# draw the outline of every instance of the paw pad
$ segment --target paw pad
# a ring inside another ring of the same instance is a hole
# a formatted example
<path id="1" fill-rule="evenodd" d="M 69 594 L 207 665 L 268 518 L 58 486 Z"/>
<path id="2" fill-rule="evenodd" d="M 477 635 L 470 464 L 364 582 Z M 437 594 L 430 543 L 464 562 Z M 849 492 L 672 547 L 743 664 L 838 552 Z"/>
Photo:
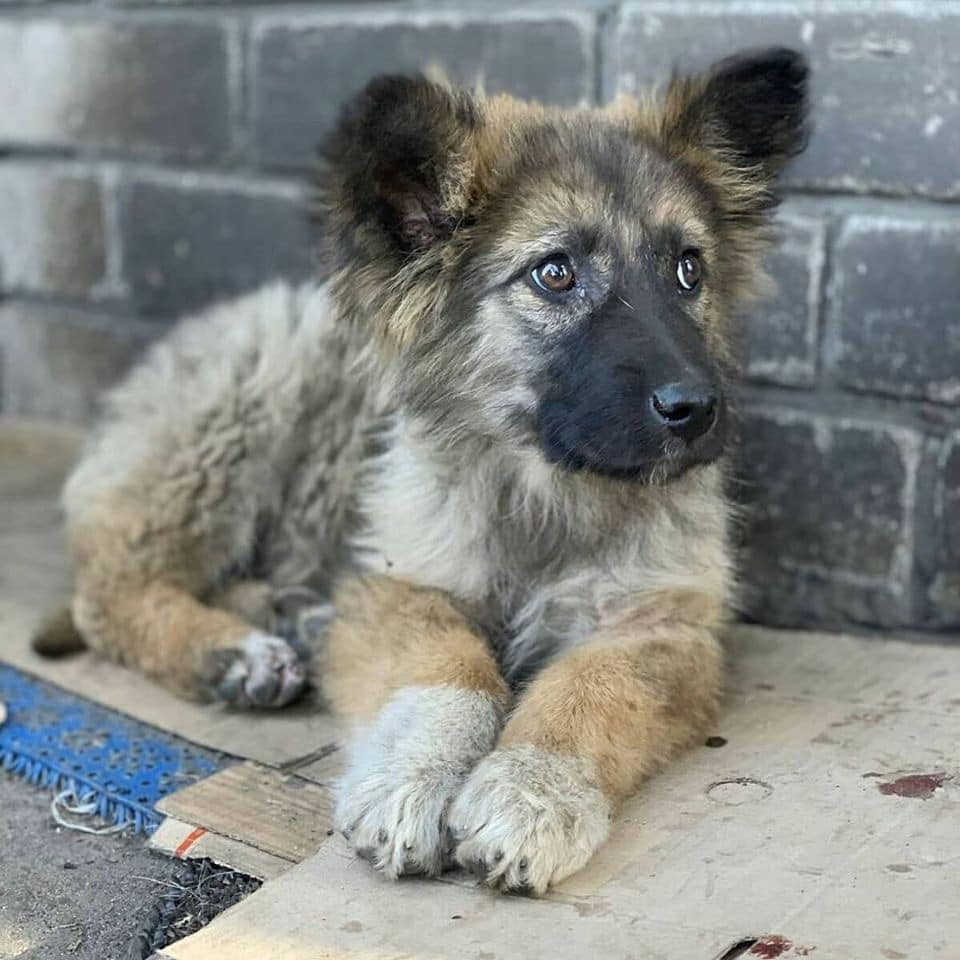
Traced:
<path id="1" fill-rule="evenodd" d="M 220 699 L 234 706 L 263 707 L 282 707 L 296 699 L 305 689 L 307 681 L 306 666 L 291 646 L 279 637 L 253 632 L 246 637 L 237 648 L 213 651 L 211 668 L 213 688 Z"/>

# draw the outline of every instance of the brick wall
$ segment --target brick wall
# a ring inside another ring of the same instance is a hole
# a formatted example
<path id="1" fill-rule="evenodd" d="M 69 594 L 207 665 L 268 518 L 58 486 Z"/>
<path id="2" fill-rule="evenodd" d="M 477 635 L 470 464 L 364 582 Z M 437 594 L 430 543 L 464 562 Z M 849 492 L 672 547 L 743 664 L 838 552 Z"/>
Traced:
<path id="1" fill-rule="evenodd" d="M 745 506 L 747 614 L 768 622 L 957 631 L 960 613 L 960 3 L 955 0 L 648 0 L 631 3 L 261 3 L 80 0 L 70 3 L 0 1 L 0 395 L 3 411 L 82 420 L 90 417 L 97 393 L 178 313 L 280 274 L 299 278 L 311 271 L 312 255 L 302 207 L 313 144 L 330 127 L 340 101 L 372 74 L 439 63 L 464 80 L 564 104 L 595 102 L 744 46 L 782 42 L 806 49 L 815 67 L 815 137 L 791 173 L 782 219 L 783 246 L 770 261 L 781 288 L 776 299 L 744 320 L 747 367 L 738 490 Z"/>

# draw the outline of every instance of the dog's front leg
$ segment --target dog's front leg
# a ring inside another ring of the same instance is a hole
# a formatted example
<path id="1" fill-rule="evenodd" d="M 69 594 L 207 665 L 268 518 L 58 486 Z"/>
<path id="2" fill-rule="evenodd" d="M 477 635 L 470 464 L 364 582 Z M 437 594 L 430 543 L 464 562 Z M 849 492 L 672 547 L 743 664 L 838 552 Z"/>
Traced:
<path id="1" fill-rule="evenodd" d="M 687 594 L 652 597 L 637 604 L 631 615 L 558 658 L 538 675 L 523 696 L 503 732 L 496 749 L 479 764 L 456 799 L 449 817 L 458 861 L 498 888 L 538 893 L 584 866 L 608 834 L 611 814 L 647 774 L 702 735 L 714 715 L 722 684 L 722 657 L 716 633 L 720 615 L 679 620 L 675 615 L 715 609 L 708 599 Z"/>
<path id="2" fill-rule="evenodd" d="M 509 700 L 509 691 L 485 642 L 442 592 L 418 588 L 388 577 L 372 576 L 349 579 L 334 593 L 336 615 L 327 632 L 325 650 L 320 663 L 322 689 L 333 712 L 358 727 L 348 748 L 347 769 L 338 787 L 336 824 L 355 849 L 391 877 L 409 873 L 437 874 L 452 861 L 445 821 L 450 803 L 477 762 L 494 747 Z"/>

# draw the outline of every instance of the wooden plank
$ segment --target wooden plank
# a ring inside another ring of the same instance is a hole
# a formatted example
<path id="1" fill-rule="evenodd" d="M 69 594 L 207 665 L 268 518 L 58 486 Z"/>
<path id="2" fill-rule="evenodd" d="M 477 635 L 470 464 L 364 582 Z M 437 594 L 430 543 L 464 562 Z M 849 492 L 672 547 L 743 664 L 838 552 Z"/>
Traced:
<path id="1" fill-rule="evenodd" d="M 332 830 L 333 802 L 330 789 L 295 775 L 247 762 L 227 768 L 208 778 L 162 799 L 156 808 L 164 814 L 215 832 L 289 861 L 298 862 L 316 852 Z"/>

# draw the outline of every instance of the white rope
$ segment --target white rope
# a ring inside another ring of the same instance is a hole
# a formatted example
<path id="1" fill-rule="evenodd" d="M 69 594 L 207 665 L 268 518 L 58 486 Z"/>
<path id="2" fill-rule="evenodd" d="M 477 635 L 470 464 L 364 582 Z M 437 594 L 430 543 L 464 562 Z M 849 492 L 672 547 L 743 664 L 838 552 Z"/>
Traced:
<path id="1" fill-rule="evenodd" d="M 95 835 L 104 835 L 117 833 L 128 828 L 129 824 L 123 823 L 94 827 L 87 824 L 67 819 L 64 814 L 75 817 L 90 817 L 96 814 L 98 804 L 96 799 L 85 799 L 78 797 L 73 788 L 66 788 L 59 793 L 51 800 L 51 814 L 57 823 L 67 829 Z"/>

